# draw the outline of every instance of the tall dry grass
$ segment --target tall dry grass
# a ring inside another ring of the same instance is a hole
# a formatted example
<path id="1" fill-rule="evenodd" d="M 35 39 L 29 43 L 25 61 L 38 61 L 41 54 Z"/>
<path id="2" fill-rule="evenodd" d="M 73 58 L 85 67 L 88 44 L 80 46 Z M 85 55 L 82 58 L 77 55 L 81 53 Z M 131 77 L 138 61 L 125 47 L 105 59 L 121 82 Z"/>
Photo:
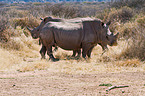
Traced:
<path id="1" fill-rule="evenodd" d="M 127 39 L 128 44 L 127 48 L 123 51 L 122 52 L 120 55 L 120 57 L 129 58 L 139 58 L 141 60 L 145 60 L 145 45 L 144 47 L 145 43 L 145 27 L 143 21 L 144 23 L 145 17 L 143 16 L 140 17 L 140 15 L 135 21 L 126 23 L 119 29 L 122 35 L 122 38 L 123 36 L 126 40 Z"/>
<path id="2" fill-rule="evenodd" d="M 119 0 L 119 1 L 111 3 L 111 6 L 114 7 L 119 7 L 119 8 L 123 6 L 126 6 L 136 8 L 142 8 L 140 7 L 144 6 L 145 2 L 144 0 Z"/>

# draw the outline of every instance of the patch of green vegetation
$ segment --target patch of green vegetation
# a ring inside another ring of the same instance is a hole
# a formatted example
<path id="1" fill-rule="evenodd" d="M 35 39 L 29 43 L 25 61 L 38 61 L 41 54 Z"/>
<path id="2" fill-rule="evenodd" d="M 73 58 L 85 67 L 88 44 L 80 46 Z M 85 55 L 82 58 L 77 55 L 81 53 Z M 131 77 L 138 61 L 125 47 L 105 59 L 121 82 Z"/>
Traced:
<path id="1" fill-rule="evenodd" d="M 109 87 L 113 85 L 109 83 L 107 84 L 101 84 L 98 86 L 105 86 Z"/>
<path id="2" fill-rule="evenodd" d="M 16 79 L 14 78 L 0 78 L 1 79 Z"/>

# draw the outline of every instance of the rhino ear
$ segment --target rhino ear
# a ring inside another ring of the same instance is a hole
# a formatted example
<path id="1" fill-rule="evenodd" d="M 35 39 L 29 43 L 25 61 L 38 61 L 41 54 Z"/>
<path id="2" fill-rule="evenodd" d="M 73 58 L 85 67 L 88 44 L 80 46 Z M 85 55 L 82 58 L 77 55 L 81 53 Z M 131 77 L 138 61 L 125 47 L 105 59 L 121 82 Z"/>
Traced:
<path id="1" fill-rule="evenodd" d="M 49 21 L 53 20 L 52 19 L 52 17 L 46 17 L 45 19 L 44 17 L 44 22 Z"/>
<path id="2" fill-rule="evenodd" d="M 105 23 L 101 22 L 101 26 L 104 26 L 104 24 Z"/>
<path id="3" fill-rule="evenodd" d="M 44 22 L 46 22 L 48 18 L 44 18 Z"/>
<path id="4" fill-rule="evenodd" d="M 111 23 L 111 21 L 110 21 L 105 24 L 109 26 Z"/>

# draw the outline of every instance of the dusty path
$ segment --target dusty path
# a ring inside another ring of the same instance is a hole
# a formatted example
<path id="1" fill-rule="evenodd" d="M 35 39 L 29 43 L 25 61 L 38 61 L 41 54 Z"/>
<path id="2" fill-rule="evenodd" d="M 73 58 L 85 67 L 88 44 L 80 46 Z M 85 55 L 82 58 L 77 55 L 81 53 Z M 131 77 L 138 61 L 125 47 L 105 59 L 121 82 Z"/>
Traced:
<path id="1" fill-rule="evenodd" d="M 1 72 L 0 75 L 0 96 L 144 96 L 145 92 L 145 73 L 141 72 L 120 73 L 111 73 L 91 74 L 71 74 L 55 73 L 51 72 L 48 70 L 43 70 L 41 71 L 37 71 L 21 73 L 19 72 L 9 73 Z M 113 85 L 127 85 L 130 87 L 124 88 L 114 89 L 108 92 L 108 94 L 105 90 L 109 87 L 103 86 L 99 86 L 99 84 L 108 84 L 106 83 L 110 83 Z"/>

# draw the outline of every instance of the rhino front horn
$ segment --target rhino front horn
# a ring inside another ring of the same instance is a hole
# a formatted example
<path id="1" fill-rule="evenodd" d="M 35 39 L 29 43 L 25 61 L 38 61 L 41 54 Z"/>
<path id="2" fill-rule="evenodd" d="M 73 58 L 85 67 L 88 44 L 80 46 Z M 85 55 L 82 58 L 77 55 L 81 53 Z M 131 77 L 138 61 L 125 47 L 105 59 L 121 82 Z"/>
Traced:
<path id="1" fill-rule="evenodd" d="M 31 33 L 31 29 L 27 26 L 26 27 Z"/>

